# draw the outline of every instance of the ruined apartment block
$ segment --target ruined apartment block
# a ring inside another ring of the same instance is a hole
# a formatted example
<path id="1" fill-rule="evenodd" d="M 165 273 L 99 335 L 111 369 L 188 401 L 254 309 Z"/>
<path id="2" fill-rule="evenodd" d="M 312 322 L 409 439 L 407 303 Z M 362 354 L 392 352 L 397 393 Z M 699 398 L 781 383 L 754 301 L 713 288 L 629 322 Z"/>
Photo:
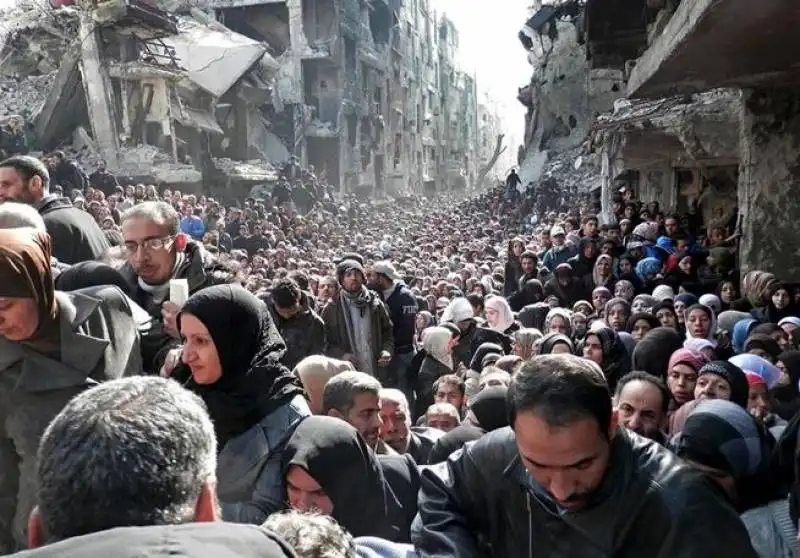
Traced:
<path id="1" fill-rule="evenodd" d="M 187 190 L 203 187 L 222 197 L 236 197 L 275 181 L 279 166 L 293 155 L 342 190 L 366 196 L 473 186 L 478 170 L 492 154 L 483 145 L 476 79 L 457 67 L 458 32 L 452 22 L 432 10 L 428 0 L 140 0 L 62 0 L 42 18 L 42 7 L 23 0 L 6 14 L 0 71 L 7 100 L 0 117 L 22 119 L 35 150 L 65 149 L 89 170 L 101 158 L 124 179 L 172 185 Z"/>

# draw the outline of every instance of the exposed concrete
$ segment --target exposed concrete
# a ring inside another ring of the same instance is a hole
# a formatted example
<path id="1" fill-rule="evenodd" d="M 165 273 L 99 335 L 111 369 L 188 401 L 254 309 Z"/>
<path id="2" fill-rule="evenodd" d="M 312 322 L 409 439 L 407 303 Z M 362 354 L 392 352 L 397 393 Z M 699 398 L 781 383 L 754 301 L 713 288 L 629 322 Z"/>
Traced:
<path id="1" fill-rule="evenodd" d="M 115 112 L 111 96 L 112 88 L 107 69 L 103 64 L 103 58 L 101 54 L 101 40 L 98 29 L 88 13 L 82 13 L 80 19 L 80 35 L 82 39 L 79 44 L 81 55 L 81 61 L 80 65 L 88 112 L 94 138 L 103 157 L 111 168 L 117 168 L 118 135 Z"/>
<path id="2" fill-rule="evenodd" d="M 636 62 L 628 83 L 628 96 L 655 98 L 722 87 L 779 86 L 797 83 L 799 66 L 797 54 L 800 49 L 800 11 L 796 0 L 764 0 L 757 2 L 750 0 L 683 0 L 660 35 Z"/>
<path id="3" fill-rule="evenodd" d="M 740 256 L 742 274 L 755 269 L 773 272 L 783 281 L 800 282 L 800 205 L 795 200 L 800 184 L 800 88 L 751 90 L 746 92 L 741 124 L 741 144 L 742 160 L 739 173 L 738 196 L 743 222 Z"/>

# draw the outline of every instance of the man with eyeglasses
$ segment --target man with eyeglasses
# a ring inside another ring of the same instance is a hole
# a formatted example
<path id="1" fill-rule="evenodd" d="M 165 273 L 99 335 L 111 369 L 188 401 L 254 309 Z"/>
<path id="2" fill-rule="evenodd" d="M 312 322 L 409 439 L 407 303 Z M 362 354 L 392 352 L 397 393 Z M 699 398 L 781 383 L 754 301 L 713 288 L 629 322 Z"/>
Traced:
<path id="1" fill-rule="evenodd" d="M 148 311 L 153 318 L 152 326 L 142 339 L 143 362 L 146 372 L 158 374 L 170 349 L 179 346 L 180 335 L 177 329 L 176 318 L 180 308 L 169 300 L 171 279 L 187 279 L 190 295 L 207 286 L 234 281 L 234 273 L 219 262 L 198 243 L 180 233 L 180 215 L 170 204 L 160 201 L 152 201 L 138 204 L 123 213 L 121 223 L 124 240 L 124 249 L 127 263 L 119 270 L 131 285 L 136 302 Z"/>

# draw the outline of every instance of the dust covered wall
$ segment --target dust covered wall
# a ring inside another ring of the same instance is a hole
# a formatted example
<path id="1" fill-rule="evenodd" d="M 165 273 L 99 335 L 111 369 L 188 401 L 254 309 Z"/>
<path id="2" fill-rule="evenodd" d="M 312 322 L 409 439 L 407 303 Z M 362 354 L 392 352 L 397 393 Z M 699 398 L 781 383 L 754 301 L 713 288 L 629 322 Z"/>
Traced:
<path id="1" fill-rule="evenodd" d="M 772 272 L 785 281 L 800 282 L 800 204 L 797 200 L 800 189 L 800 88 L 758 89 L 745 91 L 741 124 L 740 144 L 741 158 L 738 186 L 738 196 L 743 222 L 740 256 L 742 273 L 756 269 Z"/>

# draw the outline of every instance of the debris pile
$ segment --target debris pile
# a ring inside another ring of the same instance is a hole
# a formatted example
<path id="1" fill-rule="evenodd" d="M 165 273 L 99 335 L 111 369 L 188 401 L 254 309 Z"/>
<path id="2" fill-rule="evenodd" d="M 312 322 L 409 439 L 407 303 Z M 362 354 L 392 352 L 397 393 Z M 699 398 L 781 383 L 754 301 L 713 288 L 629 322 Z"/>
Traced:
<path id="1" fill-rule="evenodd" d="M 21 79 L 0 79 L 0 119 L 14 115 L 22 116 L 27 121 L 32 120 L 38 113 L 45 101 L 46 97 L 53 85 L 56 72 L 54 71 L 43 75 L 31 76 Z"/>

